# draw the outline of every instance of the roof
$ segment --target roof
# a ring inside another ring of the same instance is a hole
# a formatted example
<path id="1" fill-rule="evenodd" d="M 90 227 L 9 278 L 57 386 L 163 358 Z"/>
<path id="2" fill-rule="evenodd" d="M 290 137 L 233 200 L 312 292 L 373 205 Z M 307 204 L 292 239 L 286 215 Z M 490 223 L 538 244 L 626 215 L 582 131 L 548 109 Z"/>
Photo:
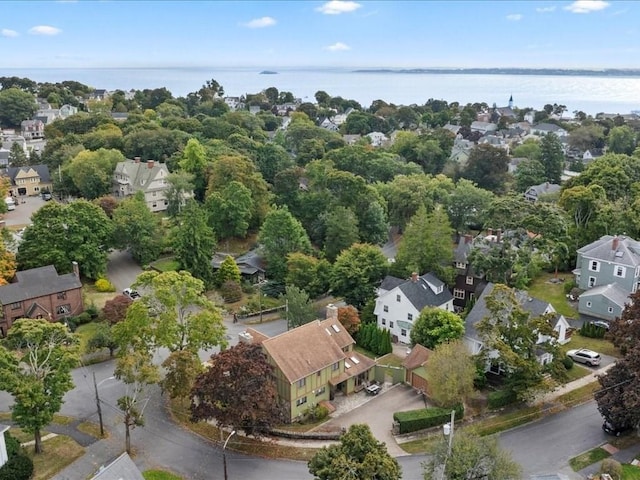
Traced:
<path id="1" fill-rule="evenodd" d="M 329 379 L 329 384 L 336 385 L 346 380 L 367 371 L 375 365 L 375 361 L 355 351 L 351 351 L 347 357 L 345 354 L 345 371 L 341 373 L 338 377 L 333 377 Z"/>
<path id="2" fill-rule="evenodd" d="M 90 480 L 144 480 L 144 477 L 129 455 L 125 452 L 108 465 L 101 468 Z"/>
<path id="3" fill-rule="evenodd" d="M 545 182 L 538 185 L 535 185 L 528 188 L 526 193 L 530 195 L 534 194 L 538 196 L 546 194 L 551 194 L 559 192 L 561 189 L 561 185 Z"/>
<path id="4" fill-rule="evenodd" d="M 555 132 L 559 131 L 563 129 L 557 125 L 549 123 L 540 123 L 538 124 L 533 126 L 532 128 L 536 130 L 550 132 Z"/>
<path id="5" fill-rule="evenodd" d="M 129 159 L 118 163 L 115 168 L 114 175 L 122 175 L 128 178 L 130 185 L 134 191 L 142 190 L 149 191 L 150 184 L 159 176 L 168 175 L 168 171 L 165 164 L 153 161 L 141 162 Z M 167 188 L 168 185 L 155 189 L 160 190 Z M 160 173 L 164 170 L 164 174 Z"/>
<path id="6" fill-rule="evenodd" d="M 79 278 L 73 273 L 59 275 L 53 265 L 17 272 L 15 278 L 15 282 L 4 286 L 0 286 L 0 304 L 6 305 L 70 290 L 80 288 L 82 285 Z"/>
<path id="7" fill-rule="evenodd" d="M 626 236 L 617 236 L 605 235 L 599 239 L 577 250 L 578 254 L 582 254 L 582 256 L 603 261 L 613 262 L 618 264 L 629 265 L 635 267 L 640 265 L 640 243 Z"/>
<path id="8" fill-rule="evenodd" d="M 263 343 L 263 341 L 271 337 L 269 337 L 269 336 L 252 328 L 248 327 L 245 332 L 250 335 L 252 344 L 259 344 Z"/>
<path id="9" fill-rule="evenodd" d="M 461 235 L 459 239 L 458 244 L 454 252 L 454 261 L 460 263 L 468 263 L 468 257 L 473 247 L 473 238 L 469 235 Z"/>
<path id="10" fill-rule="evenodd" d="M 13 183 L 17 175 L 21 172 L 28 173 L 30 169 L 34 170 L 40 178 L 40 183 L 50 183 L 51 181 L 49 170 L 47 165 L 42 164 L 36 165 L 21 167 L 9 167 L 7 170 L 7 174 Z"/>
<path id="11" fill-rule="evenodd" d="M 262 346 L 288 380 L 292 383 L 311 374 L 334 364 L 339 361 L 348 358 L 340 345 L 346 337 L 351 339 L 351 344 L 355 343 L 351 337 L 337 320 L 328 319 L 323 321 L 316 320 L 263 341 Z"/>
<path id="12" fill-rule="evenodd" d="M 478 340 L 479 338 L 476 328 L 476 324 L 490 315 L 489 311 L 486 304 L 486 299 L 492 292 L 495 286 L 493 283 L 488 283 L 465 319 L 465 336 L 469 338 Z M 530 316 L 534 318 L 541 316 L 546 312 L 550 305 L 549 303 L 529 296 L 528 292 L 520 290 L 515 291 L 516 298 L 524 310 L 530 313 Z"/>
<path id="13" fill-rule="evenodd" d="M 426 307 L 431 306 L 436 307 L 444 304 L 453 299 L 451 292 L 445 287 L 444 283 L 431 273 L 427 273 L 414 282 L 410 279 L 406 281 L 398 287 L 417 310 L 421 311 Z M 435 292 L 440 288 L 440 293 Z"/>
<path id="14" fill-rule="evenodd" d="M 580 296 L 580 298 L 586 298 L 599 296 L 603 296 L 622 308 L 629 302 L 629 293 L 621 288 L 616 283 L 604 285 L 595 287 L 584 292 Z"/>
<path id="15" fill-rule="evenodd" d="M 406 279 L 401 279 L 393 276 L 387 275 L 383 280 L 379 288 L 379 290 L 389 291 L 397 287 L 406 281 Z"/>
<path id="16" fill-rule="evenodd" d="M 424 365 L 433 351 L 427 348 L 420 344 L 416 344 L 411 350 L 409 354 L 405 359 L 402 364 L 407 370 L 411 370 L 419 367 Z"/>

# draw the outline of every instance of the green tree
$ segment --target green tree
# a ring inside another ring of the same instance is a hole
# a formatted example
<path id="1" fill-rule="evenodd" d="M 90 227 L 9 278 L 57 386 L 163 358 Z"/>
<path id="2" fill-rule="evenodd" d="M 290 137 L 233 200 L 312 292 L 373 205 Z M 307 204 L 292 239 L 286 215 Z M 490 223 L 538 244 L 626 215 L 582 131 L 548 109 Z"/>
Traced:
<path id="1" fill-rule="evenodd" d="M 375 296 L 375 288 L 387 273 L 388 262 L 378 247 L 368 244 L 355 244 L 341 252 L 333 266 L 331 277 L 331 287 L 334 295 L 342 296 L 347 303 L 359 308 L 363 306 L 367 301 Z"/>
<path id="2" fill-rule="evenodd" d="M 591 150 L 604 147 L 604 129 L 601 125 L 592 124 L 590 125 L 583 125 L 571 131 L 568 137 L 568 142 L 571 147 L 580 151 L 583 152 L 587 150 Z"/>
<path id="3" fill-rule="evenodd" d="M 359 238 L 357 217 L 350 208 L 339 206 L 327 214 L 325 224 L 325 255 L 329 261 L 334 261 L 340 252 L 353 244 L 358 242 Z"/>
<path id="4" fill-rule="evenodd" d="M 294 252 L 306 253 L 310 251 L 311 247 L 307 234 L 299 221 L 293 217 L 286 207 L 279 207 L 270 211 L 265 220 L 260 231 L 259 240 L 262 246 L 265 258 L 267 262 L 267 270 L 273 279 L 279 281 L 283 281 L 286 274 L 286 263 L 287 255 Z"/>
<path id="5" fill-rule="evenodd" d="M 7 127 L 20 127 L 22 121 L 30 119 L 34 116 L 38 108 L 35 98 L 33 94 L 14 87 L 0 90 L 0 125 Z"/>
<path id="6" fill-rule="evenodd" d="M 302 290 L 295 286 L 291 285 L 286 287 L 286 289 L 282 299 L 285 303 L 288 328 L 294 328 L 310 322 L 317 318 L 317 314 L 313 304 L 309 298 L 309 296 L 306 291 Z"/>
<path id="7" fill-rule="evenodd" d="M 544 165 L 546 181 L 557 184 L 559 184 L 561 180 L 561 176 L 564 169 L 564 155 L 561 142 L 555 134 L 549 133 L 543 137 L 540 146 L 541 151 L 540 162 Z"/>
<path id="8" fill-rule="evenodd" d="M 180 215 L 175 221 L 176 225 L 172 233 L 172 240 L 175 258 L 180 264 L 181 268 L 187 270 L 195 277 L 203 281 L 206 287 L 212 286 L 214 279 L 214 274 L 211 264 L 215 248 L 217 243 L 213 229 L 208 225 L 206 213 L 194 200 L 190 200 L 183 209 Z"/>
<path id="9" fill-rule="evenodd" d="M 279 145 L 272 143 L 267 143 L 259 148 L 256 160 L 256 164 L 263 177 L 268 183 L 273 184 L 277 173 L 291 167 L 295 166 L 295 161 L 287 152 L 284 148 Z"/>
<path id="10" fill-rule="evenodd" d="M 212 192 L 208 197 L 205 204 L 209 219 L 209 223 L 220 238 L 224 239 L 232 237 L 237 237 L 241 238 L 246 236 L 250 223 L 253 212 L 253 200 L 251 196 L 251 191 L 238 181 L 232 181 L 220 191 Z"/>
<path id="11" fill-rule="evenodd" d="M 463 320 L 455 313 L 435 307 L 425 307 L 421 312 L 411 329 L 410 336 L 412 345 L 420 344 L 430 349 L 432 349 L 441 344 L 462 338 L 465 328 Z"/>
<path id="12" fill-rule="evenodd" d="M 113 174 L 117 163 L 126 160 L 119 150 L 108 150 L 102 148 L 96 151 L 85 150 L 78 153 L 71 161 L 71 162 L 63 167 L 63 174 L 69 177 L 80 195 L 90 200 L 94 199 L 107 194 L 111 191 Z"/>
<path id="13" fill-rule="evenodd" d="M 436 209 L 433 213 L 427 214 L 426 209 L 421 207 L 408 225 L 399 245 L 394 270 L 406 276 L 414 272 L 421 273 L 433 272 L 445 281 L 449 281 L 451 276 L 451 266 L 453 262 L 452 236 L 453 232 L 448 220 L 447 216 L 441 208 Z"/>
<path id="14" fill-rule="evenodd" d="M 36 453 L 43 453 L 41 430 L 52 421 L 54 416 L 61 408 L 64 395 L 74 387 L 71 370 L 77 363 L 75 338 L 62 323 L 51 323 L 43 319 L 21 319 L 14 322 L 8 333 L 5 345 L 0 346 L 0 388 L 13 395 L 12 420 L 25 431 L 34 435 Z"/>
<path id="15" fill-rule="evenodd" d="M 173 218 L 179 215 L 186 202 L 186 199 L 189 198 L 194 190 L 194 175 L 184 171 L 180 170 L 175 172 L 170 173 L 166 179 L 169 186 L 165 194 L 168 203 L 167 208 L 167 215 Z"/>
<path id="16" fill-rule="evenodd" d="M 20 270 L 50 265 L 54 265 L 59 273 L 67 273 L 72 271 L 72 262 L 77 260 L 81 274 L 94 280 L 106 272 L 107 256 L 112 236 L 112 223 L 101 208 L 85 200 L 79 200 L 66 205 L 51 201 L 32 215 L 32 223 L 25 231 L 18 250 L 17 259 Z"/>
<path id="17" fill-rule="evenodd" d="M 219 427 L 241 429 L 248 435 L 258 437 L 275 425 L 283 424 L 284 418 L 283 412 L 278 403 L 278 396 L 275 379 L 274 368 L 269 362 L 260 345 L 240 343 L 235 346 L 212 356 L 207 369 L 197 377 L 191 395 L 191 404 L 190 408 L 192 421 L 215 420 Z"/>
<path id="18" fill-rule="evenodd" d="M 471 181 L 464 179 L 460 179 L 456 184 L 455 188 L 451 193 L 446 200 L 446 211 L 451 225 L 455 231 L 464 233 L 470 230 L 470 226 L 481 225 L 489 205 L 494 196 L 491 192 L 478 187 Z"/>
<path id="19" fill-rule="evenodd" d="M 162 363 L 162 367 L 167 370 L 167 373 L 161 382 L 162 391 L 167 392 L 171 398 L 184 398 L 189 396 L 197 377 L 203 372 L 204 368 L 196 352 L 188 350 L 173 351 L 169 355 Z"/>
<path id="20" fill-rule="evenodd" d="M 114 247 L 122 249 L 129 249 L 135 261 L 142 265 L 146 265 L 157 259 L 161 249 L 161 227 L 159 218 L 150 211 L 145 201 L 142 192 L 138 192 L 135 196 L 127 198 L 120 203 L 113 212 L 114 238 Z"/>
<path id="21" fill-rule="evenodd" d="M 613 153 L 632 155 L 636 147 L 637 141 L 636 135 L 631 128 L 625 125 L 626 126 L 614 127 L 609 131 L 608 142 L 609 151 Z"/>
<path id="22" fill-rule="evenodd" d="M 9 154 L 9 165 L 12 167 L 23 167 L 28 165 L 28 159 L 26 154 L 20 142 L 14 142 L 11 146 Z"/>
<path id="23" fill-rule="evenodd" d="M 539 161 L 541 157 L 540 142 L 536 139 L 527 139 L 520 145 L 514 148 L 511 153 L 513 158 L 526 158 L 529 160 L 535 160 Z"/>
<path id="24" fill-rule="evenodd" d="M 119 347 L 112 333 L 110 325 L 106 323 L 98 323 L 93 335 L 89 339 L 87 345 L 87 351 L 91 352 L 107 348 L 111 358 L 114 356 L 114 352 Z"/>
<path id="25" fill-rule="evenodd" d="M 215 276 L 216 278 L 216 284 L 219 286 L 223 285 L 225 282 L 230 281 L 240 284 L 241 280 L 241 273 L 239 268 L 232 256 L 227 256 L 222 262 Z"/>
<path id="26" fill-rule="evenodd" d="M 508 452 L 500 448 L 496 437 L 482 437 L 462 431 L 457 431 L 453 438 L 451 452 L 446 439 L 439 442 L 430 460 L 424 464 L 424 480 L 482 480 L 486 479 L 497 480 L 517 480 L 521 478 L 521 469 L 518 463 L 513 460 Z M 444 464 L 445 470 L 442 476 L 441 469 Z"/>
<path id="27" fill-rule="evenodd" d="M 360 240 L 365 243 L 370 243 L 376 245 L 381 245 L 385 243 L 389 237 L 389 226 L 385 210 L 379 201 L 372 201 L 361 211 L 358 217 L 358 223 Z"/>
<path id="28" fill-rule="evenodd" d="M 354 424 L 340 438 L 340 443 L 324 447 L 313 456 L 308 464 L 310 473 L 318 480 L 368 479 L 385 480 L 399 480 L 401 476 L 401 469 L 396 459 L 389 454 L 384 443 L 377 440 L 372 434 L 368 425 L 362 424 Z"/>
<path id="29" fill-rule="evenodd" d="M 475 147 L 470 154 L 467 164 L 462 173 L 463 177 L 468 179 L 475 183 L 478 187 L 491 191 L 497 194 L 505 193 L 508 174 L 509 157 L 504 149 L 495 147 L 488 144 L 482 144 Z"/>
<path id="30" fill-rule="evenodd" d="M 430 396 L 438 405 L 445 407 L 453 407 L 464 403 L 474 389 L 474 381 L 476 374 L 476 365 L 467 348 L 461 340 L 438 344 L 429 356 L 425 367 Z"/>
<path id="31" fill-rule="evenodd" d="M 315 298 L 327 292 L 329 288 L 329 280 L 331 269 L 330 263 L 324 259 L 320 259 L 298 252 L 294 252 L 287 255 L 287 265 L 286 284 L 295 286 L 307 292 L 311 298 Z"/>
<path id="32" fill-rule="evenodd" d="M 547 177 L 544 165 L 540 161 L 528 159 L 520 163 L 517 168 L 515 173 L 517 190 L 519 192 L 525 192 L 529 187 L 540 184 L 546 181 Z"/>
<path id="33" fill-rule="evenodd" d="M 179 163 L 181 169 L 187 173 L 193 176 L 194 194 L 196 199 L 200 201 L 204 201 L 207 182 L 205 175 L 208 159 L 205 149 L 198 140 L 192 138 L 187 143 L 182 153 Z"/>

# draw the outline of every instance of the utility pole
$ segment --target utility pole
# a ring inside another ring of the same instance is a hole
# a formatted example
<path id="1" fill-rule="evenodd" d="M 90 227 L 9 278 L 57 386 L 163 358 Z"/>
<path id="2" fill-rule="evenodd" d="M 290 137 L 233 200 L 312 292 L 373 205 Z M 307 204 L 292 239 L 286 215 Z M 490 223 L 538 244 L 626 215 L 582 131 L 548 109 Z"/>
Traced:
<path id="1" fill-rule="evenodd" d="M 259 304 L 260 314 L 260 323 L 264 322 L 263 321 L 263 317 L 262 298 L 262 286 L 260 282 L 258 285 L 258 288 Z"/>
<path id="2" fill-rule="evenodd" d="M 96 379 L 95 372 L 93 372 L 93 380 L 95 393 L 95 397 L 97 408 L 98 415 L 99 419 L 100 431 L 101 437 L 104 437 L 104 429 L 102 413 L 101 406 Z"/>
<path id="3" fill-rule="evenodd" d="M 451 456 L 454 432 L 455 410 L 451 410 L 451 418 L 450 423 L 443 425 L 443 432 L 445 436 L 448 436 L 448 445 L 447 454 L 444 462 L 442 466 L 441 475 L 441 480 L 445 480 L 445 475 L 447 460 Z"/>

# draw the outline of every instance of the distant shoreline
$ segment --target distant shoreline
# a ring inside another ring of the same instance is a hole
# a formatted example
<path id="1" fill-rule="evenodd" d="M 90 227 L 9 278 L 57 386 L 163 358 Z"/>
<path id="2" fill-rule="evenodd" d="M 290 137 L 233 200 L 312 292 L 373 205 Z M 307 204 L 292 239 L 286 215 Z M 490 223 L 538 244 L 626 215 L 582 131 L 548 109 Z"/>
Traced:
<path id="1" fill-rule="evenodd" d="M 353 70 L 353 73 L 387 73 L 410 74 L 465 74 L 476 75 L 480 74 L 491 75 L 525 75 L 548 76 L 595 76 L 618 77 L 640 77 L 640 69 L 604 69 L 600 70 L 580 69 L 554 69 L 546 68 L 542 69 L 520 68 L 427 68 L 405 69 L 381 69 L 361 69 Z"/>

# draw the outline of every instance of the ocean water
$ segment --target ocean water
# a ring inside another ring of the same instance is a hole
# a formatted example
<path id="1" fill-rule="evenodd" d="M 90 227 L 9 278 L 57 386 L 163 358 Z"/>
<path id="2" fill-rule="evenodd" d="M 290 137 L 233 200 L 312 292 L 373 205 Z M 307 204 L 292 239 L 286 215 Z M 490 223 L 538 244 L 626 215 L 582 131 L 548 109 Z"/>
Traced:
<path id="1" fill-rule="evenodd" d="M 66 68 L 18 69 L 0 69 L 0 76 L 15 76 L 26 77 L 39 82 L 51 82 L 74 80 L 97 88 L 127 90 L 165 87 L 177 97 L 196 91 L 208 80 L 214 78 L 223 86 L 226 95 L 239 96 L 248 93 L 255 93 L 272 86 L 282 91 L 290 91 L 297 97 L 314 102 L 315 91 L 323 90 L 331 95 L 356 100 L 366 108 L 377 98 L 398 105 L 423 104 L 430 98 L 462 103 L 485 102 L 490 105 L 506 106 L 509 98 L 512 94 L 515 106 L 540 109 L 546 104 L 558 103 L 566 106 L 568 112 L 581 111 L 594 115 L 600 112 L 625 114 L 640 109 L 640 77 L 507 75 L 388 73 L 357 73 L 347 68 L 298 68 L 276 69 L 278 74 L 270 75 L 260 74 L 261 68 L 186 67 L 182 68 L 103 68 L 81 69 Z"/>

